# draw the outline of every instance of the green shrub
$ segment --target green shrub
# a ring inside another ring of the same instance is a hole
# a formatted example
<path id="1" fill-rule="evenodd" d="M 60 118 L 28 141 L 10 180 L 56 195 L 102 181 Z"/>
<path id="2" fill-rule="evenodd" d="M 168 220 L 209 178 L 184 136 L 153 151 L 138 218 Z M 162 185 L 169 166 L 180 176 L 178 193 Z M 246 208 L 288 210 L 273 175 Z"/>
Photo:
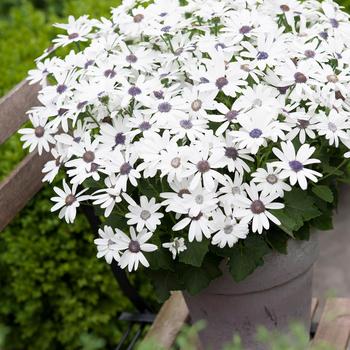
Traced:
<path id="1" fill-rule="evenodd" d="M 107 348 L 117 344 L 124 326 L 117 319 L 118 313 L 126 309 L 132 309 L 127 299 L 123 297 L 108 267 L 104 262 L 96 259 L 96 252 L 93 242 L 93 235 L 84 217 L 79 217 L 74 225 L 67 225 L 55 215 L 50 213 L 52 189 L 47 187 L 33 199 L 19 215 L 0 235 L 0 347 L 5 350 L 88 349 Z M 31 2 L 18 0 L 1 0 L 0 8 L 0 96 L 26 77 L 27 70 L 34 66 L 33 60 L 47 47 L 56 31 L 50 24 L 61 20 L 69 14 L 78 15 L 88 13 L 94 16 L 108 15 L 110 7 L 117 5 L 118 1 L 104 0 L 67 0 L 63 1 L 49 0 L 36 0 Z M 3 179 L 24 156 L 18 136 L 16 135 L 0 147 L 0 179 Z"/>

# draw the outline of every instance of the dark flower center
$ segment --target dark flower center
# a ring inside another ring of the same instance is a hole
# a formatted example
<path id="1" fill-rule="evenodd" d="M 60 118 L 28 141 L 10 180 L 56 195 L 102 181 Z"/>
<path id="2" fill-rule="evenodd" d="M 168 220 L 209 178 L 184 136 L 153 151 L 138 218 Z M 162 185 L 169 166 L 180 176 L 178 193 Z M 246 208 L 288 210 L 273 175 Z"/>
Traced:
<path id="1" fill-rule="evenodd" d="M 250 26 L 244 25 L 246 26 L 242 26 L 239 31 L 241 35 L 242 34 L 244 35 L 250 32 L 252 28 Z"/>
<path id="2" fill-rule="evenodd" d="M 178 197 L 183 198 L 183 195 L 186 194 L 191 194 L 191 192 L 187 189 L 182 189 L 178 191 Z"/>
<path id="3" fill-rule="evenodd" d="M 207 78 L 203 77 L 200 78 L 200 83 L 204 84 L 209 83 L 209 80 Z"/>
<path id="4" fill-rule="evenodd" d="M 137 253 L 141 250 L 139 242 L 135 240 L 131 240 L 129 243 L 128 248 L 129 251 L 133 253 Z"/>
<path id="5" fill-rule="evenodd" d="M 224 86 L 228 85 L 228 81 L 226 77 L 221 77 L 216 80 L 216 85 L 219 90 L 221 90 Z"/>
<path id="6" fill-rule="evenodd" d="M 225 156 L 230 159 L 235 160 L 237 159 L 239 153 L 238 152 L 236 148 L 232 147 L 226 147 L 225 150 Z"/>
<path id="7" fill-rule="evenodd" d="M 87 104 L 87 101 L 82 101 L 84 102 L 79 102 L 77 106 L 77 109 L 80 110 L 84 108 Z"/>
<path id="8" fill-rule="evenodd" d="M 144 220 L 146 221 L 147 220 L 151 217 L 151 213 L 147 210 L 142 210 L 140 214 L 140 217 Z"/>
<path id="9" fill-rule="evenodd" d="M 125 163 L 121 165 L 120 170 L 120 174 L 123 175 L 128 175 L 132 169 L 132 166 L 127 162 L 125 162 Z"/>
<path id="10" fill-rule="evenodd" d="M 116 75 L 116 71 L 115 73 L 114 69 L 109 69 L 104 72 L 104 76 L 107 78 L 111 78 L 111 79 L 115 77 Z"/>
<path id="11" fill-rule="evenodd" d="M 205 173 L 209 171 L 210 169 L 210 165 L 208 161 L 204 160 L 197 162 L 197 168 L 200 173 Z"/>
<path id="12" fill-rule="evenodd" d="M 325 40 L 329 39 L 328 38 L 328 33 L 325 31 L 319 33 L 320 37 L 324 39 Z"/>
<path id="13" fill-rule="evenodd" d="M 195 197 L 195 202 L 200 205 L 203 204 L 204 200 L 204 199 L 203 195 L 199 194 Z"/>
<path id="14" fill-rule="evenodd" d="M 316 54 L 315 51 L 311 50 L 305 50 L 304 55 L 308 58 L 314 58 Z"/>
<path id="15" fill-rule="evenodd" d="M 167 33 L 170 31 L 171 27 L 172 26 L 165 26 L 161 28 L 161 31 Z"/>
<path id="16" fill-rule="evenodd" d="M 162 113 L 166 113 L 170 112 L 170 111 L 172 108 L 171 104 L 167 102 L 162 102 L 164 103 L 159 104 L 158 109 L 158 111 Z"/>
<path id="17" fill-rule="evenodd" d="M 125 144 L 126 136 L 122 133 L 117 133 L 115 137 L 115 144 L 118 145 L 123 145 Z"/>
<path id="18" fill-rule="evenodd" d="M 153 92 L 154 96 L 158 99 L 164 99 L 164 92 L 162 91 L 155 91 Z"/>
<path id="19" fill-rule="evenodd" d="M 40 126 L 39 126 L 35 128 L 34 131 L 36 137 L 39 138 L 43 137 L 45 133 L 45 131 L 44 127 Z"/>
<path id="20" fill-rule="evenodd" d="M 254 200 L 251 204 L 250 208 L 254 215 L 255 214 L 260 214 L 264 212 L 265 211 L 265 207 L 264 203 L 260 200 Z"/>
<path id="21" fill-rule="evenodd" d="M 253 138 L 259 138 L 262 134 L 262 130 L 256 128 L 252 130 L 251 130 L 249 134 L 250 137 Z"/>
<path id="22" fill-rule="evenodd" d="M 218 48 L 225 49 L 226 47 L 226 45 L 222 43 L 217 43 L 215 46 L 216 50 L 220 49 Z"/>
<path id="23" fill-rule="evenodd" d="M 344 101 L 345 99 L 345 98 L 339 90 L 335 92 L 335 97 L 338 101 L 340 99 Z"/>
<path id="24" fill-rule="evenodd" d="M 138 59 L 134 54 L 131 54 L 126 57 L 126 61 L 129 63 L 136 63 Z"/>
<path id="25" fill-rule="evenodd" d="M 306 83 L 307 79 L 307 78 L 304 74 L 300 72 L 296 72 L 294 75 L 295 82 L 298 83 Z"/>
<path id="26" fill-rule="evenodd" d="M 259 51 L 257 55 L 257 59 L 260 60 L 265 60 L 269 57 L 268 53 L 263 51 Z"/>
<path id="27" fill-rule="evenodd" d="M 266 177 L 266 181 L 270 184 L 276 184 L 278 181 L 278 177 L 274 174 L 270 174 Z"/>
<path id="28" fill-rule="evenodd" d="M 65 199 L 65 202 L 67 206 L 71 206 L 76 200 L 76 198 L 73 194 L 69 194 Z"/>
<path id="29" fill-rule="evenodd" d="M 201 211 L 197 216 L 193 217 L 192 216 L 192 220 L 196 221 L 200 220 L 203 215 L 203 214 Z"/>
<path id="30" fill-rule="evenodd" d="M 133 21 L 136 23 L 140 23 L 144 18 L 144 15 L 142 14 L 138 14 L 133 17 Z"/>
<path id="31" fill-rule="evenodd" d="M 64 108 L 60 108 L 58 111 L 58 116 L 63 116 L 67 111 L 68 113 L 68 109 Z"/>
<path id="32" fill-rule="evenodd" d="M 251 70 L 248 64 L 242 64 L 240 67 L 240 69 L 246 72 L 250 72 Z"/>
<path id="33" fill-rule="evenodd" d="M 90 66 L 94 64 L 95 63 L 94 60 L 89 60 L 85 63 L 84 68 L 86 69 Z"/>
<path id="34" fill-rule="evenodd" d="M 202 101 L 198 99 L 194 100 L 191 104 L 191 107 L 193 111 L 197 112 L 198 111 L 202 108 Z"/>
<path id="35" fill-rule="evenodd" d="M 58 92 L 56 93 L 62 94 L 67 90 L 67 86 L 63 84 L 59 85 L 58 84 L 56 91 Z"/>
<path id="36" fill-rule="evenodd" d="M 143 122 L 139 125 L 139 128 L 141 131 L 145 131 L 150 129 L 151 128 L 151 124 L 149 122 L 145 121 Z"/>
<path id="37" fill-rule="evenodd" d="M 332 74 L 327 76 L 327 81 L 331 83 L 337 83 L 339 80 L 337 76 L 338 75 Z"/>
<path id="38" fill-rule="evenodd" d="M 178 168 L 181 164 L 181 159 L 180 157 L 176 157 L 172 159 L 171 162 L 171 166 L 174 168 Z"/>
<path id="39" fill-rule="evenodd" d="M 228 235 L 232 233 L 233 229 L 233 225 L 226 225 L 224 228 L 224 233 Z"/>
<path id="40" fill-rule="evenodd" d="M 225 114 L 225 118 L 229 121 L 235 120 L 237 116 L 239 113 L 239 112 L 235 110 L 232 110 L 230 111 Z"/>
<path id="41" fill-rule="evenodd" d="M 282 95 L 286 94 L 287 90 L 288 90 L 289 86 L 284 86 L 286 87 L 277 87 L 278 90 Z"/>
<path id="42" fill-rule="evenodd" d="M 87 163 L 90 163 L 94 161 L 95 160 L 95 156 L 94 152 L 90 151 L 86 151 L 83 156 L 83 160 Z"/>
<path id="43" fill-rule="evenodd" d="M 91 163 L 90 172 L 96 172 L 98 170 L 99 166 L 99 165 L 93 162 Z"/>
<path id="44" fill-rule="evenodd" d="M 291 10 L 290 9 L 288 5 L 284 4 L 283 3 L 280 7 L 280 8 L 283 12 L 287 12 Z"/>
<path id="45" fill-rule="evenodd" d="M 68 38 L 71 40 L 77 39 L 79 36 L 79 34 L 77 33 L 71 33 L 73 34 L 69 34 Z"/>
<path id="46" fill-rule="evenodd" d="M 337 131 L 338 128 L 337 127 L 335 123 L 329 122 L 328 125 L 328 129 L 333 132 L 333 133 Z"/>
<path id="47" fill-rule="evenodd" d="M 192 122 L 189 120 L 181 120 L 180 122 L 180 126 L 185 129 L 187 130 L 192 128 L 193 126 Z"/>
<path id="48" fill-rule="evenodd" d="M 302 168 L 304 168 L 302 163 L 296 160 L 292 160 L 294 161 L 290 161 L 289 164 L 290 168 L 295 172 L 299 172 L 300 171 L 304 169 Z"/>
<path id="49" fill-rule="evenodd" d="M 129 95 L 132 95 L 130 96 L 134 97 L 141 94 L 141 89 L 139 87 L 135 86 L 131 87 L 130 87 L 128 91 Z"/>
<path id="50" fill-rule="evenodd" d="M 302 119 L 298 119 L 298 127 L 301 129 L 306 129 L 310 124 L 311 123 L 307 120 Z"/>
<path id="51" fill-rule="evenodd" d="M 330 22 L 333 28 L 337 28 L 339 27 L 339 23 L 338 20 L 335 19 L 335 18 L 331 18 L 333 19 L 330 19 Z"/>

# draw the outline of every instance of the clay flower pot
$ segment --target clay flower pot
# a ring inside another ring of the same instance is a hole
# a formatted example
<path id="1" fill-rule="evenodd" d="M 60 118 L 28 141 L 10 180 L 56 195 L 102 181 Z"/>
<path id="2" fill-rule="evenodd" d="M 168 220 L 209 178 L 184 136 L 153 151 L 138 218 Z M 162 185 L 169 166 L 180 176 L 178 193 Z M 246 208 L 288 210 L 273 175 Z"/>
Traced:
<path id="1" fill-rule="evenodd" d="M 311 322 L 310 315 L 312 296 L 311 292 L 312 282 L 312 268 L 318 254 L 318 247 L 316 235 L 312 235 L 310 241 L 298 241 L 290 240 L 288 244 L 288 255 L 273 253 L 265 257 L 265 265 L 260 267 L 243 281 L 238 283 L 234 282 L 227 268 L 223 266 L 223 276 L 215 280 L 202 292 L 194 296 L 184 293 L 185 299 L 190 311 L 192 321 L 206 320 L 207 327 L 199 334 L 204 349 L 220 349 L 222 345 L 232 340 L 233 334 L 238 333 L 241 337 L 246 350 L 259 350 L 262 346 L 257 344 L 255 338 L 257 325 L 262 325 L 269 329 L 285 332 L 292 321 L 302 322 L 308 330 Z"/>

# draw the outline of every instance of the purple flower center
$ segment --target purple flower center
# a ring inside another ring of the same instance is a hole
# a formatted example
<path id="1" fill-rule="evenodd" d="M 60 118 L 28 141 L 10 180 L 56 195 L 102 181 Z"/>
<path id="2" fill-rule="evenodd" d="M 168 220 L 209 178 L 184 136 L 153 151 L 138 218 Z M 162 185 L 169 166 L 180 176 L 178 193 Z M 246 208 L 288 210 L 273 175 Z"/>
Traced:
<path id="1" fill-rule="evenodd" d="M 259 51 L 257 54 L 257 59 L 260 60 L 265 60 L 269 57 L 268 53 L 263 51 Z"/>
<path id="2" fill-rule="evenodd" d="M 290 161 L 289 164 L 290 168 L 295 172 L 299 172 L 299 171 L 303 170 L 304 167 L 302 163 L 296 160 L 292 160 L 294 161 Z"/>
<path id="3" fill-rule="evenodd" d="M 218 48 L 225 49 L 226 47 L 226 45 L 222 43 L 218 43 L 215 45 L 215 49 L 218 50 L 220 49 Z"/>
<path id="4" fill-rule="evenodd" d="M 183 53 L 184 49 L 180 47 L 181 48 L 177 48 L 174 52 L 174 55 L 177 56 L 179 56 Z"/>
<path id="5" fill-rule="evenodd" d="M 233 229 L 233 225 L 226 225 L 223 230 L 225 234 L 229 235 L 230 234 L 232 233 Z"/>
<path id="6" fill-rule="evenodd" d="M 129 95 L 132 95 L 130 96 L 134 97 L 141 94 L 141 92 L 142 92 L 140 88 L 136 86 L 132 86 L 134 87 L 130 87 L 128 91 Z"/>
<path id="7" fill-rule="evenodd" d="M 170 112 L 170 111 L 172 108 L 171 104 L 167 102 L 162 102 L 164 103 L 159 104 L 158 109 L 158 111 L 162 113 L 166 113 Z"/>
<path id="8" fill-rule="evenodd" d="M 264 212 L 265 211 L 265 207 L 264 203 L 260 200 L 254 200 L 251 204 L 250 208 L 254 215 L 255 214 L 260 214 Z"/>
<path id="9" fill-rule="evenodd" d="M 242 26 L 239 31 L 241 35 L 242 34 L 244 35 L 250 32 L 252 28 L 250 26 L 246 25 L 244 26 Z"/>
<path id="10" fill-rule="evenodd" d="M 58 92 L 56 93 L 62 94 L 67 90 L 67 86 L 63 84 L 59 85 L 58 84 L 56 91 Z"/>
<path id="11" fill-rule="evenodd" d="M 319 34 L 322 39 L 327 40 L 328 38 L 328 33 L 325 31 L 321 32 Z"/>
<path id="12" fill-rule="evenodd" d="M 210 165 L 208 161 L 206 160 L 202 160 L 197 163 L 197 168 L 200 173 L 205 173 L 209 171 L 210 169 Z"/>
<path id="13" fill-rule="evenodd" d="M 163 12 L 159 14 L 160 17 L 164 17 L 167 16 L 168 13 L 167 12 Z"/>
<path id="14" fill-rule="evenodd" d="M 277 89 L 282 95 L 286 94 L 287 90 L 288 90 L 289 86 L 284 86 L 286 87 L 277 87 Z"/>
<path id="15" fill-rule="evenodd" d="M 331 26 L 334 28 L 338 28 L 339 27 L 339 23 L 338 20 L 335 19 L 335 18 L 331 18 L 333 19 L 330 19 Z"/>
<path id="16" fill-rule="evenodd" d="M 334 133 L 336 132 L 338 128 L 337 127 L 335 123 L 331 122 L 329 122 L 328 125 L 328 129 Z"/>
<path id="17" fill-rule="evenodd" d="M 252 130 L 251 130 L 249 134 L 250 137 L 253 138 L 259 138 L 262 134 L 262 130 L 256 128 Z"/>
<path id="18" fill-rule="evenodd" d="M 300 72 L 296 72 L 294 75 L 295 82 L 298 83 L 306 83 L 307 79 L 307 78 L 304 74 Z"/>
<path id="19" fill-rule="evenodd" d="M 207 78 L 203 77 L 200 78 L 200 82 L 201 84 L 205 84 L 209 83 L 209 80 Z"/>
<path id="20" fill-rule="evenodd" d="M 121 165 L 120 170 L 120 174 L 123 175 L 128 175 L 132 169 L 132 166 L 127 162 L 125 162 L 125 163 Z"/>
<path id="21" fill-rule="evenodd" d="M 266 181 L 270 184 L 272 184 L 272 185 L 277 183 L 278 181 L 278 177 L 274 174 L 270 174 L 266 177 Z"/>
<path id="22" fill-rule="evenodd" d="M 139 125 L 139 128 L 141 131 L 145 131 L 150 129 L 151 128 L 151 124 L 149 122 L 145 121 L 143 122 Z"/>
<path id="23" fill-rule="evenodd" d="M 139 242 L 135 240 L 131 240 L 129 243 L 128 248 L 129 251 L 133 253 L 137 253 L 141 250 Z"/>
<path id="24" fill-rule="evenodd" d="M 225 118 L 229 121 L 235 120 L 237 116 L 239 113 L 239 112 L 235 110 L 232 110 L 230 111 L 225 114 Z"/>
<path id="25" fill-rule="evenodd" d="M 140 214 L 140 217 L 144 220 L 146 221 L 147 220 L 151 217 L 151 213 L 147 210 L 142 210 Z"/>
<path id="26" fill-rule="evenodd" d="M 133 17 L 133 21 L 136 23 L 140 23 L 144 18 L 144 15 L 142 14 L 138 14 Z"/>
<path id="27" fill-rule="evenodd" d="M 98 170 L 99 166 L 99 165 L 93 162 L 92 164 L 91 162 L 90 172 L 96 172 Z"/>
<path id="28" fill-rule="evenodd" d="M 129 63 L 136 63 L 138 59 L 134 54 L 131 54 L 126 57 L 126 61 Z"/>
<path id="29" fill-rule="evenodd" d="M 125 144 L 126 136 L 122 133 L 117 133 L 115 137 L 115 144 L 118 145 L 123 145 Z"/>
<path id="30" fill-rule="evenodd" d="M 238 152 L 236 148 L 232 147 L 226 147 L 225 150 L 225 156 L 230 159 L 235 160 L 237 159 L 239 153 Z"/>
<path id="31" fill-rule="evenodd" d="M 84 68 L 86 69 L 90 66 L 94 64 L 95 62 L 93 60 L 89 60 L 85 63 Z"/>
<path id="32" fill-rule="evenodd" d="M 186 194 L 191 194 L 191 192 L 187 189 L 182 189 L 178 191 L 178 197 L 183 198 L 183 195 Z"/>
<path id="33" fill-rule="evenodd" d="M 306 129 L 310 124 L 310 122 L 308 120 L 298 119 L 298 127 L 301 129 Z"/>
<path id="34" fill-rule="evenodd" d="M 67 37 L 71 40 L 77 39 L 79 36 L 79 34 L 77 33 L 73 33 L 71 34 Z"/>
<path id="35" fill-rule="evenodd" d="M 154 96 L 158 99 L 164 99 L 164 92 L 160 90 L 161 91 L 153 91 Z"/>
<path id="36" fill-rule="evenodd" d="M 73 194 L 69 194 L 65 199 L 65 203 L 67 206 L 71 206 L 76 200 L 76 198 Z"/>
<path id="37" fill-rule="evenodd" d="M 105 77 L 108 78 L 112 79 L 113 78 L 116 76 L 116 72 L 113 69 L 109 69 L 105 71 L 104 74 Z"/>
<path id="38" fill-rule="evenodd" d="M 167 25 L 169 26 L 165 26 L 161 28 L 161 31 L 167 33 L 170 31 L 171 27 L 172 26 Z"/>
<path id="39" fill-rule="evenodd" d="M 216 83 L 217 88 L 220 90 L 222 90 L 223 87 L 227 85 L 228 85 L 228 81 L 226 77 L 221 77 L 217 79 L 215 85 Z"/>
<path id="40" fill-rule="evenodd" d="M 181 165 L 181 161 L 180 157 L 176 157 L 172 159 L 171 162 L 171 166 L 176 169 L 177 168 Z"/>
<path id="41" fill-rule="evenodd" d="M 95 156 L 94 152 L 90 151 L 86 151 L 83 156 L 83 160 L 87 163 L 90 163 L 94 161 L 95 160 Z"/>
<path id="42" fill-rule="evenodd" d="M 189 120 L 181 120 L 180 122 L 180 126 L 185 129 L 191 129 L 193 126 L 192 122 Z"/>
<path id="43" fill-rule="evenodd" d="M 284 4 L 283 3 L 280 7 L 280 8 L 283 12 L 287 12 L 290 11 L 290 7 L 288 5 Z"/>
<path id="44" fill-rule="evenodd" d="M 77 106 L 77 109 L 80 110 L 84 108 L 87 104 L 87 101 L 82 101 L 84 102 L 79 102 Z"/>
<path id="45" fill-rule="evenodd" d="M 311 50 L 305 50 L 304 55 L 308 58 L 314 58 L 316 54 L 315 51 Z"/>
<path id="46" fill-rule="evenodd" d="M 43 137 L 45 132 L 45 131 L 44 127 L 40 126 L 39 126 L 35 128 L 34 131 L 36 137 L 39 138 Z"/>

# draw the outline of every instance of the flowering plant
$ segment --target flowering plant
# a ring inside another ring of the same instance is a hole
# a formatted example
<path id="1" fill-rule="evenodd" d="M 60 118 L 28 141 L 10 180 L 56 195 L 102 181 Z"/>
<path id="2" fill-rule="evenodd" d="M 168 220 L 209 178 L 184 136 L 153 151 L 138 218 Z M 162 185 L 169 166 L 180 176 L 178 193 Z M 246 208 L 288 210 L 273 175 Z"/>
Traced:
<path id="1" fill-rule="evenodd" d="M 73 222 L 79 205 L 87 200 L 104 220 L 97 240 L 98 258 L 104 257 L 109 264 L 114 258 L 121 267 L 133 271 L 143 265 L 156 284 L 158 295 L 164 298 L 171 289 L 186 289 L 194 293 L 205 287 L 214 278 L 220 275 L 220 261 L 225 259 L 235 280 L 241 280 L 263 263 L 263 256 L 272 250 L 286 253 L 287 239 L 307 239 L 311 228 L 327 229 L 331 227 L 337 184 L 344 179 L 350 145 L 349 91 L 350 85 L 350 18 L 333 2 L 287 0 L 283 2 L 252 0 L 191 0 L 146 2 L 127 0 L 112 11 L 112 19 L 69 18 L 68 24 L 56 24 L 67 33 L 59 36 L 37 61 L 37 68 L 29 73 L 30 83 L 42 83 L 39 98 L 41 105 L 28 112 L 34 128 L 21 129 L 24 147 L 51 152 L 53 158 L 44 166 L 45 181 L 52 182 L 60 171 L 66 174 L 62 189 L 54 186 L 53 209 L 69 223 Z M 52 53 L 69 44 L 72 49 L 60 55 Z"/>

